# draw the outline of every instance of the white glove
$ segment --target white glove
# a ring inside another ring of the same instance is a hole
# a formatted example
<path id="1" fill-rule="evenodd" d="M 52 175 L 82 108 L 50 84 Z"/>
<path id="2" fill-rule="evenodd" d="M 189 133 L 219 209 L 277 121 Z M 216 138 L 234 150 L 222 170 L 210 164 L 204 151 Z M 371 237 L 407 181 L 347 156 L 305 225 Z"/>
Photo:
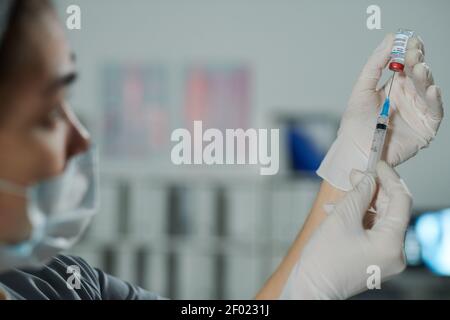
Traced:
<path id="1" fill-rule="evenodd" d="M 377 172 L 382 190 L 387 201 L 387 205 L 380 206 L 377 220 L 370 230 L 363 228 L 362 221 L 377 189 L 374 177 L 368 174 L 358 173 L 364 176 L 360 183 L 341 200 L 314 233 L 302 252 L 300 259 L 291 274 L 280 299 L 346 299 L 367 289 L 368 271 L 368 266 L 376 266 L 380 268 L 381 274 L 381 282 L 403 271 L 405 267 L 405 261 L 403 247 L 405 233 L 409 222 L 412 199 L 408 189 L 393 169 L 384 162 L 379 162 L 377 166 Z"/>
<path id="2" fill-rule="evenodd" d="M 420 149 L 427 147 L 436 134 L 443 116 L 443 109 L 440 89 L 436 86 L 429 68 L 424 62 L 424 47 L 422 42 L 419 38 L 413 37 L 408 42 L 407 51 L 405 59 L 405 73 L 396 73 L 390 97 L 391 105 L 390 123 L 386 139 L 385 149 L 382 156 L 390 165 L 395 166 L 414 156 Z M 367 169 L 369 153 L 377 118 L 388 91 L 390 80 L 379 90 L 376 89 L 384 69 L 390 60 L 390 54 L 393 44 L 394 34 L 388 34 L 384 40 L 374 52 L 363 69 L 355 85 L 346 110 L 342 118 L 337 138 L 328 152 L 316 174 L 321 177 L 337 188 L 346 191 L 352 189 L 349 178 L 352 168 L 363 171 Z"/>

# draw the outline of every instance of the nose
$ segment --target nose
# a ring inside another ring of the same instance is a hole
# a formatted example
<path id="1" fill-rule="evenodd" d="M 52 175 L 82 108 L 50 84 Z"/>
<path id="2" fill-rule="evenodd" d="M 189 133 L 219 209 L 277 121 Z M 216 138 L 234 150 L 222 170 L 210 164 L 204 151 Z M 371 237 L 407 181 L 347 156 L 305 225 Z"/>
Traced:
<path id="1" fill-rule="evenodd" d="M 81 123 L 78 118 L 71 109 L 66 106 L 65 110 L 69 127 L 67 146 L 67 160 L 74 156 L 78 154 L 86 151 L 89 147 L 91 143 L 91 139 L 90 135 L 88 131 Z"/>

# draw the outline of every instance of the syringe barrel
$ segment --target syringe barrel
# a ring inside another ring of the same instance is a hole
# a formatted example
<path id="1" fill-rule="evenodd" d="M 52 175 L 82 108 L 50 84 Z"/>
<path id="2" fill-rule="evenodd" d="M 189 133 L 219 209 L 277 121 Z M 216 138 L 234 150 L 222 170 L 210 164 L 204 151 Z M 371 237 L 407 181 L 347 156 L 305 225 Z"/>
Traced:
<path id="1" fill-rule="evenodd" d="M 377 164 L 381 158 L 383 152 L 385 139 L 386 136 L 388 119 L 387 117 L 379 116 L 376 127 L 374 133 L 371 147 L 370 149 L 368 165 L 367 171 L 371 173 L 375 173 Z"/>

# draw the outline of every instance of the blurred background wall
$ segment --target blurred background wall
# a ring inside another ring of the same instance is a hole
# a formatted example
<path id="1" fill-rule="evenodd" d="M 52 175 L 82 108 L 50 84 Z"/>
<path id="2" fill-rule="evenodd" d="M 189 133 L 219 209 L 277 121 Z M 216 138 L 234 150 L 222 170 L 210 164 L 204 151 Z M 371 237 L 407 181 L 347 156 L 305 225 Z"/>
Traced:
<path id="1" fill-rule="evenodd" d="M 312 131 L 325 144 L 331 141 L 339 118 L 345 108 L 353 83 L 369 55 L 387 33 L 402 27 L 416 30 L 425 42 L 427 63 L 431 66 L 436 83 L 441 86 L 445 104 L 450 90 L 449 53 L 450 1 L 363 1 L 239 0 L 219 1 L 197 0 L 188 1 L 162 0 L 57 0 L 57 5 L 63 18 L 70 3 L 80 5 L 82 12 L 82 29 L 66 32 L 76 54 L 81 77 L 73 93 L 72 103 L 102 148 L 102 205 L 100 214 L 84 240 L 74 251 L 92 263 L 114 274 L 172 298 L 251 298 L 273 270 L 304 221 L 320 181 L 309 175 L 292 174 L 288 167 L 289 148 L 282 149 L 283 167 L 276 177 L 260 177 L 252 167 L 228 168 L 174 167 L 170 161 L 170 132 L 175 128 L 189 126 L 189 120 L 202 113 L 192 105 L 211 91 L 201 93 L 202 77 L 210 79 L 209 86 L 222 88 L 216 95 L 215 119 L 221 119 L 220 101 L 240 101 L 246 111 L 232 116 L 228 123 L 256 128 L 288 128 L 293 118 L 295 123 L 312 123 L 318 119 L 318 124 Z M 400 167 L 399 171 L 413 193 L 416 212 L 449 207 L 450 173 L 449 123 L 445 118 L 438 136 L 430 148 Z M 380 5 L 382 30 L 369 31 L 366 27 L 366 8 L 372 4 Z M 125 123 L 131 127 L 130 139 L 114 130 Z M 243 90 L 228 91 L 236 77 L 241 77 Z M 144 114 L 136 99 L 153 107 Z M 125 112 L 121 109 L 134 104 L 137 109 Z M 399 290 L 399 297 L 407 297 L 408 290 Z M 140 139 L 150 139 L 153 143 L 140 145 Z M 284 134 L 281 143 L 289 141 L 289 134 Z M 427 297 L 433 288 L 420 291 Z M 416 280 L 425 273 L 419 273 L 412 277 Z M 437 278 L 441 284 L 448 278 Z M 395 288 L 403 288 L 405 280 Z"/>

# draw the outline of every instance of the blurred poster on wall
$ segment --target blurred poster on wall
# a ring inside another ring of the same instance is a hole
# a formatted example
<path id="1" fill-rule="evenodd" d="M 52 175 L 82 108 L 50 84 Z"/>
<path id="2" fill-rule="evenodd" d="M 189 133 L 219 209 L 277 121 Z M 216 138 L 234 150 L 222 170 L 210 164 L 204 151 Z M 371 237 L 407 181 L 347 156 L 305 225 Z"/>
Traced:
<path id="1" fill-rule="evenodd" d="M 316 176 L 316 171 L 320 165 L 327 151 L 330 147 L 335 138 L 339 123 L 338 119 L 319 113 L 300 114 L 287 112 L 277 116 L 278 125 L 281 129 L 281 134 L 283 138 L 282 149 L 281 155 L 283 159 L 284 166 L 289 174 L 299 174 L 303 175 Z"/>
<path id="2" fill-rule="evenodd" d="M 168 86 L 166 69 L 160 65 L 141 66 L 137 65 L 116 65 L 112 64 L 105 67 L 102 72 L 104 120 L 103 127 L 103 153 L 107 156 L 113 158 L 131 158 L 136 159 L 145 158 L 163 149 L 168 144 L 169 130 Z"/>
<path id="3" fill-rule="evenodd" d="M 193 121 L 199 120 L 203 121 L 203 128 L 216 128 L 222 130 L 226 129 L 241 128 L 245 129 L 250 127 L 250 104 L 251 76 L 248 66 L 241 64 L 196 64 L 188 67 L 186 75 L 185 115 L 188 128 L 191 128 Z"/>

